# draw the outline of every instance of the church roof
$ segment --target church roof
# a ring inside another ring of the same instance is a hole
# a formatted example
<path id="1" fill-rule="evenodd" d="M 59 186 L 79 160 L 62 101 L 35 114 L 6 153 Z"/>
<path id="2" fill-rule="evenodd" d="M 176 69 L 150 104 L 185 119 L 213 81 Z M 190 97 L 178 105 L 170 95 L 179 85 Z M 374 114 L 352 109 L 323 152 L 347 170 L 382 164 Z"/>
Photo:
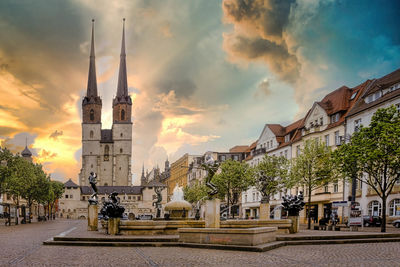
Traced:
<path id="1" fill-rule="evenodd" d="M 94 20 L 92 20 L 92 30 L 91 43 L 90 58 L 89 71 L 88 76 L 87 95 L 88 98 L 93 98 L 98 96 L 97 93 L 97 82 L 96 75 L 95 58 L 94 39 Z"/>
<path id="2" fill-rule="evenodd" d="M 97 186 L 98 192 L 98 194 L 109 194 L 113 192 L 116 192 L 121 195 L 122 194 L 129 194 L 138 195 L 142 193 L 143 186 Z M 85 195 L 89 195 L 93 193 L 91 187 L 89 186 L 81 186 L 81 193 Z"/>
<path id="3" fill-rule="evenodd" d="M 113 103 L 115 104 L 120 103 L 125 103 L 132 104 L 132 100 L 128 94 L 127 73 L 126 62 L 125 41 L 125 19 L 123 19 L 123 28 L 122 39 L 121 50 L 120 59 L 119 74 L 118 79 L 117 94 L 115 98 Z"/>
<path id="4" fill-rule="evenodd" d="M 110 129 L 102 129 L 101 132 L 101 141 L 99 142 L 106 143 L 112 143 L 113 141 L 112 134 L 112 130 Z"/>
<path id="5" fill-rule="evenodd" d="M 77 184 L 72 181 L 72 179 L 69 179 L 65 184 L 64 182 L 64 187 L 68 187 L 77 188 L 79 187 Z"/>
<path id="6" fill-rule="evenodd" d="M 27 146 L 25 148 L 21 153 L 22 156 L 25 157 L 31 157 L 32 155 L 31 151 L 29 150 Z"/>
<path id="7" fill-rule="evenodd" d="M 166 185 L 158 181 L 153 179 L 153 180 L 150 181 L 144 186 L 149 187 L 166 187 Z"/>

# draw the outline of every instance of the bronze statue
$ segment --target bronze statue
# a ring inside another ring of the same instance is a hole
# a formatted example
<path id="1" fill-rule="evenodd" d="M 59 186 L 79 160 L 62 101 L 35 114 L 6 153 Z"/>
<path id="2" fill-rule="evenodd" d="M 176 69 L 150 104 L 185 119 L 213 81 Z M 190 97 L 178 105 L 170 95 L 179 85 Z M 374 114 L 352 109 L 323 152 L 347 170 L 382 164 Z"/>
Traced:
<path id="1" fill-rule="evenodd" d="M 269 203 L 270 199 L 270 196 L 268 192 L 268 188 L 269 184 L 268 177 L 263 171 L 259 171 L 257 174 L 258 178 L 257 177 L 257 182 L 256 186 L 258 191 L 260 192 L 262 197 L 261 199 L 261 203 Z"/>
<path id="2" fill-rule="evenodd" d="M 287 211 L 289 216 L 299 216 L 299 212 L 303 209 L 305 204 L 303 194 L 303 192 L 300 192 L 298 196 L 297 195 L 293 196 L 293 195 L 284 196 L 282 197 L 283 201 L 282 205 L 285 211 L 286 210 Z"/>
<path id="3" fill-rule="evenodd" d="M 201 164 L 201 167 L 205 170 L 207 171 L 206 182 L 205 181 L 206 186 L 210 188 L 209 192 L 208 193 L 210 199 L 219 192 L 216 186 L 212 183 L 212 179 L 217 171 L 218 171 L 220 165 L 221 164 L 217 162 L 210 156 L 212 155 L 206 155 L 205 162 L 206 163 Z"/>
<path id="4" fill-rule="evenodd" d="M 93 191 L 93 193 L 88 200 L 89 204 L 97 205 L 98 203 L 98 190 L 96 185 L 97 183 L 97 174 L 93 172 L 91 172 L 89 178 L 89 182 Z"/>
<path id="5" fill-rule="evenodd" d="M 105 219 L 112 218 L 119 218 L 123 216 L 123 212 L 125 211 L 125 208 L 121 206 L 119 202 L 119 198 L 117 197 L 118 193 L 117 192 L 113 192 L 108 196 L 108 200 L 104 201 L 103 206 L 100 212 L 102 212 L 101 213 Z"/>
<path id="6" fill-rule="evenodd" d="M 154 187 L 154 190 L 157 195 L 156 201 L 153 202 L 153 206 L 155 206 L 157 210 L 156 214 L 156 218 L 160 218 L 161 214 L 161 205 L 162 197 L 161 193 L 163 189 L 162 187 L 156 187 L 158 186 Z"/>

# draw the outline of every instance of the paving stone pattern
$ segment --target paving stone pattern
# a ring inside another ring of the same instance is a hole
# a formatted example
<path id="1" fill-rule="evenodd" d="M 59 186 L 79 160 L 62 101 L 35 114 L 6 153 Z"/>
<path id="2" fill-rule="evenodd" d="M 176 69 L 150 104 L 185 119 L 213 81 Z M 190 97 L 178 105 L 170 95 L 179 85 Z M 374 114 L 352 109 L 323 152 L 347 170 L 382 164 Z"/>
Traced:
<path id="1" fill-rule="evenodd" d="M 41 243 L 51 237 L 75 227 L 77 228 L 66 235 L 74 235 L 85 232 L 87 221 L 61 220 L 8 227 L 0 226 L 0 266 L 221 266 L 311 266 L 315 267 L 322 266 L 400 266 L 400 243 L 375 243 L 335 245 L 289 246 L 262 253 L 187 248 L 177 247 L 91 247 L 44 246 Z"/>

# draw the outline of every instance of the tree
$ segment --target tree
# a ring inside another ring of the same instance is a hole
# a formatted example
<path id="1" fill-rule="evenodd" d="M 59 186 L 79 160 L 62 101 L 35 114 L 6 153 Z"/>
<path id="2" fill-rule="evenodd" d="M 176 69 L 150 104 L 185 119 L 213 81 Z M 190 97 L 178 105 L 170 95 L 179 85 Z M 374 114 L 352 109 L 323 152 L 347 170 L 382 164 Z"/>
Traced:
<path id="1" fill-rule="evenodd" d="M 4 148 L 5 149 L 0 148 L 0 194 L 2 194 L 5 188 L 5 186 L 6 178 L 10 176 L 11 167 L 11 163 L 14 157 L 14 156 L 8 149 Z"/>
<path id="2" fill-rule="evenodd" d="M 393 106 L 378 110 L 373 116 L 369 127 L 361 127 L 360 130 L 353 135 L 349 143 L 343 145 L 334 153 L 334 157 L 336 164 L 341 172 L 346 176 L 352 177 L 366 184 L 375 191 L 382 201 L 382 217 L 381 232 L 386 232 L 386 204 L 388 195 L 391 193 L 395 184 L 400 178 L 400 112 Z M 367 178 L 363 178 L 363 173 L 367 174 Z"/>
<path id="3" fill-rule="evenodd" d="M 307 205 L 308 229 L 311 229 L 311 218 L 310 214 L 311 202 L 311 195 L 314 190 L 335 180 L 336 178 L 333 169 L 333 163 L 331 159 L 331 150 L 323 143 L 313 139 L 305 141 L 304 147 L 301 151 L 300 155 L 292 160 L 291 175 L 294 181 L 299 185 L 304 186 L 304 189 L 307 190 L 308 198 Z"/>
<path id="4" fill-rule="evenodd" d="M 290 188 L 292 184 L 291 183 L 290 177 L 288 174 L 289 169 L 288 160 L 284 157 L 270 156 L 266 154 L 262 160 L 255 168 L 256 177 L 255 184 L 258 191 L 260 191 L 262 198 L 261 203 L 269 203 L 271 196 L 272 196 L 285 188 Z"/>
<path id="5" fill-rule="evenodd" d="M 64 185 L 64 184 L 58 181 L 50 181 L 51 194 L 50 195 L 50 208 L 51 212 L 50 216 L 52 217 L 55 204 L 56 204 L 57 200 L 61 198 L 65 190 Z"/>
<path id="6" fill-rule="evenodd" d="M 184 187 L 183 189 L 184 197 L 185 200 L 193 204 L 203 200 L 207 198 L 208 194 L 208 188 L 202 183 L 198 181 L 197 180 L 194 184 L 189 186 L 189 185 Z"/>
<path id="7" fill-rule="evenodd" d="M 235 205 L 238 202 L 241 192 L 246 191 L 250 186 L 254 185 L 255 182 L 253 169 L 247 164 L 242 162 L 234 161 L 230 159 L 223 162 L 220 167 L 220 173 L 216 174 L 213 179 L 213 183 L 217 186 L 218 190 L 218 196 L 222 199 L 226 199 L 228 206 L 228 216 L 232 215 L 231 214 L 231 206 Z"/>

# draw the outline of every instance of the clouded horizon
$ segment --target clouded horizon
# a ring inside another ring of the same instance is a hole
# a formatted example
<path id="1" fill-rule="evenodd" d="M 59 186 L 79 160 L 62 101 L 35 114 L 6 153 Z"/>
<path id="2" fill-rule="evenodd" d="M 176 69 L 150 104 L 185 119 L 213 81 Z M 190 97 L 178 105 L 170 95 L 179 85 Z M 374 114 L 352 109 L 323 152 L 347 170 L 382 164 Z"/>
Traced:
<path id="1" fill-rule="evenodd" d="M 319 100 L 327 93 L 343 85 L 354 87 L 367 79 L 378 78 L 400 67 L 399 1 L 382 1 L 302 0 L 280 1 L 276 0 L 152 1 L 92 1 L 88 0 L 52 1 L 10 1 L 0 1 L 0 145 L 16 152 L 22 151 L 27 140 L 36 162 L 42 163 L 53 178 L 64 181 L 70 178 L 76 181 L 81 167 L 81 103 L 86 90 L 89 61 L 89 50 L 91 19 L 95 19 L 95 43 L 98 90 L 103 102 L 102 116 L 103 128 L 111 128 L 112 97 L 116 94 L 122 27 L 122 18 L 126 18 L 126 47 L 129 91 L 133 100 L 133 163 L 134 183 L 138 183 L 142 165 L 149 169 L 164 162 L 167 156 L 171 163 L 185 153 L 202 154 L 208 150 L 225 151 L 236 145 L 249 145 L 258 138 L 265 123 L 278 123 L 286 125 L 303 116 L 315 101 Z"/>

